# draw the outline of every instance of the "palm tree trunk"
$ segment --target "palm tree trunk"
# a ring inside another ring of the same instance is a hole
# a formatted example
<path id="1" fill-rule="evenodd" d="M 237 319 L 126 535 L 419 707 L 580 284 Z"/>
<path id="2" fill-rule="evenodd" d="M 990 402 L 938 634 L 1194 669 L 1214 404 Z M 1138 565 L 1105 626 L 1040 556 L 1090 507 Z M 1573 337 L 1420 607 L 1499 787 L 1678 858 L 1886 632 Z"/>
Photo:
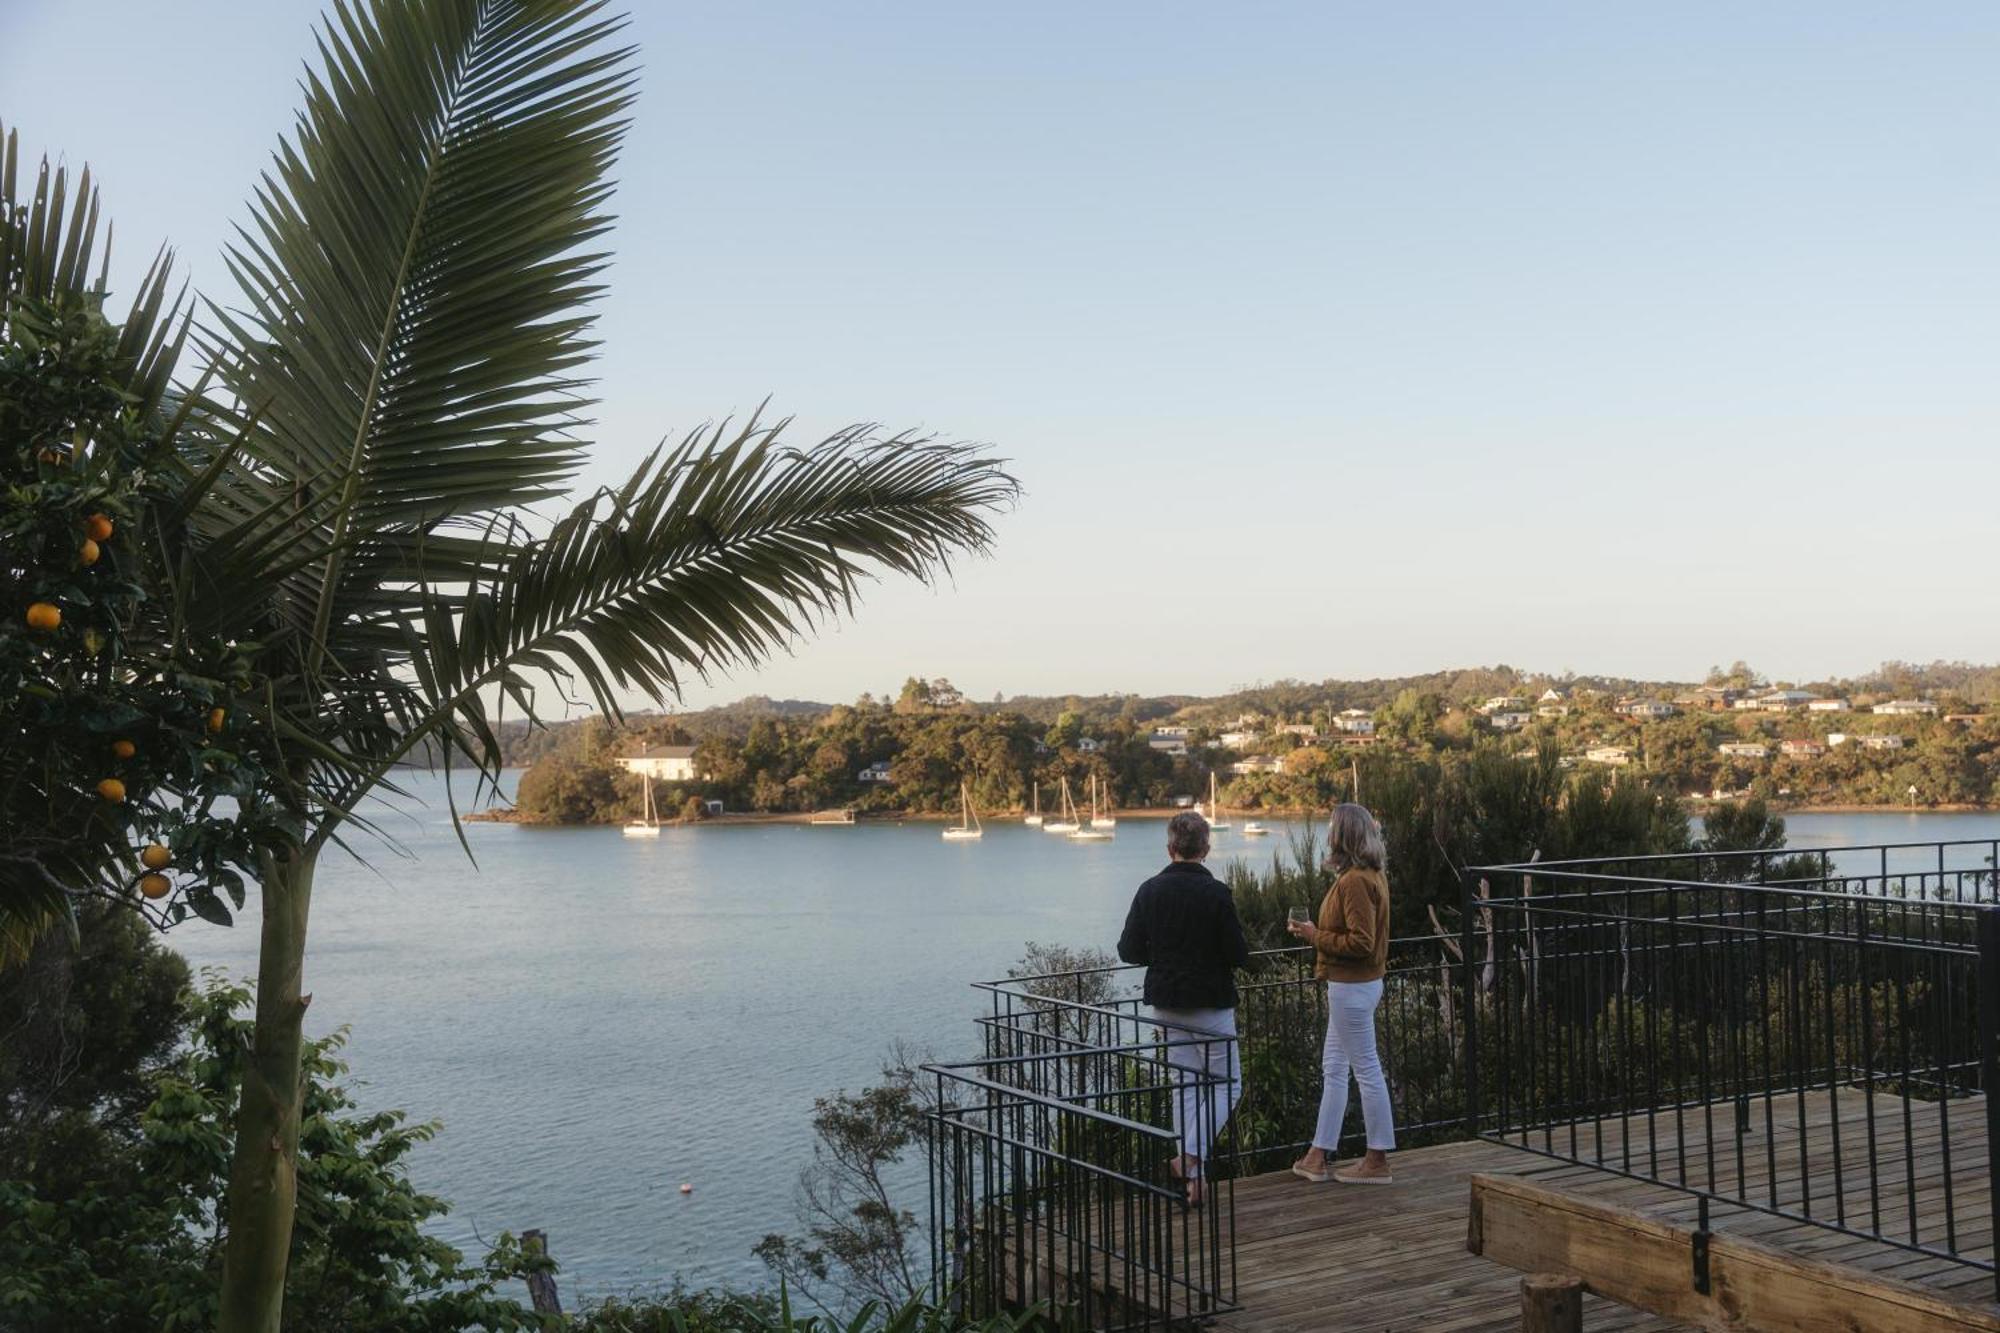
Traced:
<path id="1" fill-rule="evenodd" d="M 302 991 L 302 971 L 316 850 L 297 846 L 284 856 L 266 857 L 262 886 L 262 923 L 253 1044 L 243 1081 L 227 1201 L 227 1232 L 218 1333 L 279 1333 L 296 1200 L 296 1163 L 301 1105 L 302 1018 L 311 998 Z"/>

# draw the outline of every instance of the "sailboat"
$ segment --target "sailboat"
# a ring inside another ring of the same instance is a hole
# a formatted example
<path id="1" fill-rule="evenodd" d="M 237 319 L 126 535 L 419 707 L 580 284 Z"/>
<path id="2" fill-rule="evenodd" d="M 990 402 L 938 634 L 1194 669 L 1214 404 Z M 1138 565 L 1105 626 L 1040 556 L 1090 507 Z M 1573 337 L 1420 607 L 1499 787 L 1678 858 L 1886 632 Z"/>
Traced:
<path id="1" fill-rule="evenodd" d="M 1242 833 L 1247 837 L 1267 836 L 1269 831 L 1264 825 L 1255 821 L 1245 823 Z"/>
<path id="2" fill-rule="evenodd" d="M 962 809 L 960 825 L 944 828 L 941 836 L 946 840 L 975 840 L 983 837 L 983 828 L 971 806 L 968 786 L 961 782 L 961 801 Z"/>
<path id="3" fill-rule="evenodd" d="M 1226 830 L 1232 827 L 1223 817 L 1223 813 L 1219 801 L 1216 777 L 1212 770 L 1210 777 L 1209 803 L 1203 813 L 1207 819 L 1211 830 Z"/>
<path id="4" fill-rule="evenodd" d="M 660 834 L 660 826 L 653 798 L 650 773 L 644 776 L 644 818 L 640 821 L 625 824 L 622 831 L 624 836 L 630 838 L 657 838 Z"/>
<path id="5" fill-rule="evenodd" d="M 1045 823 L 1039 808 L 1039 781 L 1033 784 L 1032 811 L 1023 819 L 1026 825 L 1032 827 L 1040 827 Z"/>
<path id="6" fill-rule="evenodd" d="M 1075 828 L 1068 836 L 1073 840 L 1095 841 L 1112 839 L 1114 835 L 1108 828 L 1104 827 L 1098 816 L 1098 786 L 1096 776 L 1092 776 L 1091 803 L 1092 815 L 1088 825 Z"/>
<path id="7" fill-rule="evenodd" d="M 1108 813 L 1109 805 L 1108 791 L 1105 801 L 1107 813 L 1099 814 L 1097 801 L 1098 779 L 1093 774 L 1092 807 L 1091 828 L 1103 830 L 1115 829 L 1117 822 L 1116 817 Z"/>
<path id="8" fill-rule="evenodd" d="M 1054 834 L 1074 834 L 1081 826 L 1069 793 L 1066 776 L 1061 780 L 1060 793 L 1060 814 L 1056 821 L 1042 823 L 1043 832 Z"/>

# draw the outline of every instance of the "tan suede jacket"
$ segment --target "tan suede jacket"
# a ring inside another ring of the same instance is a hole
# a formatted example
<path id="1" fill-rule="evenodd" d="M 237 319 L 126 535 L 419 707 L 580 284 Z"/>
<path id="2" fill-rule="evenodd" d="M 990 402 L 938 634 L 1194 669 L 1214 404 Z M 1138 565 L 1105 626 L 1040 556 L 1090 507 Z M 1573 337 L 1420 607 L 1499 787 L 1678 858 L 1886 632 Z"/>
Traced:
<path id="1" fill-rule="evenodd" d="M 1321 980 L 1352 983 L 1377 980 L 1385 975 L 1390 936 L 1390 902 L 1388 882 L 1383 872 L 1356 867 L 1343 873 L 1326 895 L 1320 907 L 1317 922 L 1315 977 Z"/>

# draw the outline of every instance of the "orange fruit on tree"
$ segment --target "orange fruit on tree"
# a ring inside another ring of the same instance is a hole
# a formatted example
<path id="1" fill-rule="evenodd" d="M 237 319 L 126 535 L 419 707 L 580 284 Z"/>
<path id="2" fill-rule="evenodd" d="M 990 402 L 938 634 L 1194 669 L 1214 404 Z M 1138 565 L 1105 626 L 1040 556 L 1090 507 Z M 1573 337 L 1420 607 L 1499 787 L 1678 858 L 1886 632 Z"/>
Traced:
<path id="1" fill-rule="evenodd" d="M 169 848 L 162 844 L 152 843 L 141 849 L 140 861 L 148 870 L 157 871 L 165 869 L 171 864 L 172 856 Z"/>
<path id="2" fill-rule="evenodd" d="M 216 707 L 211 710 L 207 718 L 207 730 L 211 733 L 220 733 L 223 729 L 226 721 L 227 713 L 224 708 Z"/>
<path id="3" fill-rule="evenodd" d="M 166 875 L 158 873 L 150 873 L 141 877 L 138 883 L 141 892 L 147 899 L 158 899 L 167 895 L 171 889 L 171 882 Z"/>
<path id="4" fill-rule="evenodd" d="M 121 760 L 131 759 L 136 754 L 136 745 L 130 739 L 118 739 L 112 743 L 111 748 L 115 757 Z"/>
<path id="5" fill-rule="evenodd" d="M 84 520 L 84 526 L 87 537 L 92 540 L 100 542 L 110 539 L 114 531 L 114 524 L 109 517 L 101 513 L 94 513 Z"/>
<path id="6" fill-rule="evenodd" d="M 27 608 L 26 621 L 30 628 L 43 631 L 52 631 L 60 627 L 62 616 L 60 608 L 49 602 L 35 602 Z"/>
<path id="7" fill-rule="evenodd" d="M 101 798 L 110 803 L 123 803 L 126 798 L 126 787 L 118 778 L 105 778 L 98 783 L 96 789 Z"/>
<path id="8" fill-rule="evenodd" d="M 95 564 L 101 556 L 101 550 L 97 541 L 86 538 L 79 548 L 79 559 L 81 564 L 87 567 Z"/>

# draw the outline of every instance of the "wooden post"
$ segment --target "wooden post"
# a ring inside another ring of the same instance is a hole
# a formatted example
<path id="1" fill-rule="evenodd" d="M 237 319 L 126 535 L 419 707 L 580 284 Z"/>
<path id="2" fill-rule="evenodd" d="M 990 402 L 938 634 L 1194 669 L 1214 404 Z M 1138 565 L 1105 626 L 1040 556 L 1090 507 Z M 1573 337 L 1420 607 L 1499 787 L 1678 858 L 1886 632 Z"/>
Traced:
<path id="1" fill-rule="evenodd" d="M 1523 1277 L 1521 1284 L 1522 1312 L 1522 1333 L 1581 1333 L 1583 1284 L 1580 1278 L 1554 1273 L 1540 1273 Z"/>
<path id="2" fill-rule="evenodd" d="M 537 1313 L 562 1314 L 553 1270 L 531 1271 L 526 1278 L 532 1309 Z M 533 1258 L 545 1258 L 547 1254 L 546 1235 L 540 1228 L 523 1231 L 521 1238 L 523 1251 Z"/>

